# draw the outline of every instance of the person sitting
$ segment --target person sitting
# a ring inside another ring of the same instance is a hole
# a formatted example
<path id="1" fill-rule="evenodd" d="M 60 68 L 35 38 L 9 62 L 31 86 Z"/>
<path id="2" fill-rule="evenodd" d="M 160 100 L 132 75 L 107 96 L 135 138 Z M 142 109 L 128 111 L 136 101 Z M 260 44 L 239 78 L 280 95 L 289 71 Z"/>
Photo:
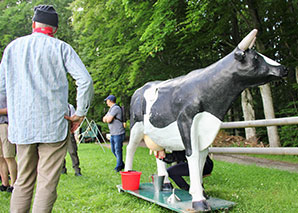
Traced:
<path id="1" fill-rule="evenodd" d="M 171 153 L 166 153 L 164 158 L 162 160 L 168 164 L 176 162 L 176 164 L 167 168 L 167 171 L 169 176 L 175 183 L 179 188 L 184 190 L 189 191 L 189 185 L 182 176 L 189 176 L 189 170 L 187 160 L 185 156 L 185 152 L 184 150 L 182 151 L 174 151 Z M 207 155 L 203 171 L 203 177 L 205 177 L 210 176 L 213 169 L 213 162 L 209 156 L 210 155 Z"/>
<path id="2" fill-rule="evenodd" d="M 185 154 L 185 150 L 181 151 L 174 151 L 171 153 L 167 153 L 163 150 L 161 151 L 157 151 L 154 153 L 155 157 L 160 159 L 168 164 L 172 164 L 175 163 L 175 165 L 170 166 L 167 170 L 168 175 L 176 184 L 180 189 L 188 191 L 190 187 L 188 183 L 184 180 L 183 176 L 189 176 L 189 169 L 187 160 Z M 203 170 L 203 177 L 206 177 L 210 175 L 213 169 L 213 162 L 209 156 L 210 155 L 207 155 L 205 163 Z M 165 186 L 166 189 L 172 189 L 173 187 L 171 183 L 164 183 L 163 186 L 163 190 Z M 203 193 L 205 198 L 209 198 L 208 197 L 204 189 Z M 204 188 L 203 183 L 202 186 Z"/>

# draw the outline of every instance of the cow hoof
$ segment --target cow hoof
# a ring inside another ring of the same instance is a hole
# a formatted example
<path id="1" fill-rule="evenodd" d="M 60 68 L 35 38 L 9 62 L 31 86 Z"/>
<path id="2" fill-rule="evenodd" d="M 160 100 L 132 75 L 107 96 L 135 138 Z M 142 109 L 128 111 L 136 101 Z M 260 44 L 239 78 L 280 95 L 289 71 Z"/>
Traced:
<path id="1" fill-rule="evenodd" d="M 195 211 L 202 212 L 207 212 L 211 211 L 211 207 L 209 205 L 206 200 L 201 200 L 203 201 L 198 201 L 192 202 L 192 207 Z"/>
<path id="2" fill-rule="evenodd" d="M 165 191 L 171 191 L 173 189 L 173 185 L 170 183 L 164 183 L 162 186 L 162 190 Z"/>

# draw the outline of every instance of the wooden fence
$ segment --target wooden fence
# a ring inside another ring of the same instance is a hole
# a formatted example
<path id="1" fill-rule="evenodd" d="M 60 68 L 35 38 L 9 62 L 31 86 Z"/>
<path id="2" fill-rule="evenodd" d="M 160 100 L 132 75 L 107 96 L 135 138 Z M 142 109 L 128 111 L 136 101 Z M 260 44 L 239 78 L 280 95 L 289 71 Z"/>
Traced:
<path id="1" fill-rule="evenodd" d="M 240 147 L 210 147 L 209 150 L 210 153 L 233 154 L 259 154 L 282 155 L 298 155 L 298 148 L 294 147 L 288 148 L 290 147 L 283 147 L 285 148 L 279 147 L 260 148 Z M 274 119 L 247 121 L 227 122 L 223 122 L 221 126 L 222 129 L 238 128 L 257 127 L 270 126 L 291 125 L 298 124 L 298 115 L 297 117 L 279 118 Z"/>

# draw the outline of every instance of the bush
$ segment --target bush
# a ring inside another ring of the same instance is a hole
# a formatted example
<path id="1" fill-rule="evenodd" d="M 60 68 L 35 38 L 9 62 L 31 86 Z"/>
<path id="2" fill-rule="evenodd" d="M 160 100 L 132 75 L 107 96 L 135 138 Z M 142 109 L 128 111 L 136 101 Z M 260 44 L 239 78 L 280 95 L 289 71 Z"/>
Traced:
<path id="1" fill-rule="evenodd" d="M 290 125 L 286 126 L 282 126 L 280 129 L 280 136 L 281 146 L 284 147 L 298 147 L 298 125 Z"/>

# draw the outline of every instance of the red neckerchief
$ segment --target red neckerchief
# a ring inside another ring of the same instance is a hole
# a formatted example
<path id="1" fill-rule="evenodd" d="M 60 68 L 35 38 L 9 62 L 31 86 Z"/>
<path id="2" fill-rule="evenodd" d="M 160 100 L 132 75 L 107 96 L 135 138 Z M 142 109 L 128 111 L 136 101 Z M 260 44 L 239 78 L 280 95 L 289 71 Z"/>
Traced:
<path id="1" fill-rule="evenodd" d="M 39 28 L 35 28 L 33 32 L 37 32 L 45 34 L 49 36 L 54 37 L 52 36 L 56 33 L 57 29 L 56 27 L 56 29 L 53 33 L 53 31 L 52 27 L 41 27 Z"/>

